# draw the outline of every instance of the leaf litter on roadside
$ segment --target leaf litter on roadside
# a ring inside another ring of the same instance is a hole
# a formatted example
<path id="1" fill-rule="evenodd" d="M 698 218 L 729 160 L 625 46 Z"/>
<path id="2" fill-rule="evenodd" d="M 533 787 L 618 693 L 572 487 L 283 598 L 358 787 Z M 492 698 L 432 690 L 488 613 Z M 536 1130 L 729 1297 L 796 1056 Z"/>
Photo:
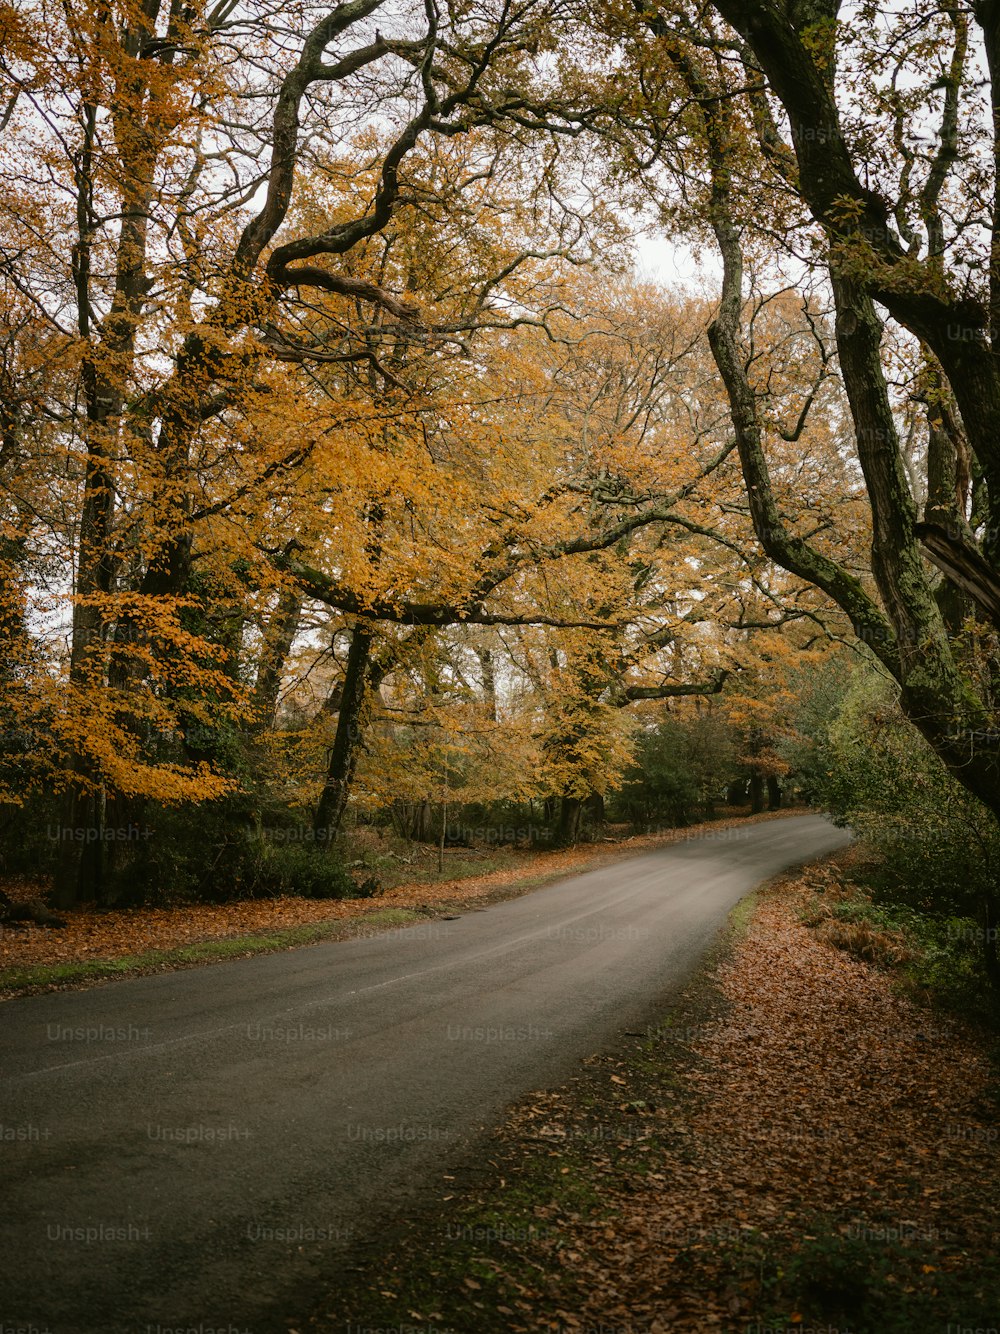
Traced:
<path id="1" fill-rule="evenodd" d="M 997 1110 L 989 1089 L 995 1074 L 981 1040 L 957 1020 L 929 1014 L 894 988 L 892 976 L 837 949 L 800 920 L 812 886 L 800 876 L 787 876 L 761 895 L 750 926 L 715 972 L 716 1013 L 688 1028 L 659 1027 L 644 1048 L 657 1064 L 603 1055 L 586 1063 L 604 1088 L 596 1105 L 573 1084 L 521 1104 L 500 1133 L 510 1153 L 568 1159 L 556 1175 L 583 1180 L 597 1200 L 586 1208 L 569 1207 L 555 1187 L 551 1202 L 533 1207 L 544 1228 L 532 1241 L 530 1254 L 513 1242 L 497 1266 L 522 1315 L 510 1329 L 600 1327 L 626 1332 L 743 1330 L 765 1317 L 795 1328 L 827 1318 L 826 1328 L 863 1334 L 877 1284 L 902 1311 L 892 1329 L 916 1328 L 903 1309 L 919 1286 L 920 1312 L 941 1309 L 941 1328 L 971 1312 L 1000 1312 L 996 1268 L 980 1269 L 996 1251 Z M 585 1118 L 618 1118 L 607 1140 Z M 527 1259 L 540 1280 L 526 1292 L 521 1266 Z M 954 1310 L 952 1292 L 966 1293 L 970 1306 Z M 805 1304 L 792 1295 L 790 1276 L 799 1278 Z"/>

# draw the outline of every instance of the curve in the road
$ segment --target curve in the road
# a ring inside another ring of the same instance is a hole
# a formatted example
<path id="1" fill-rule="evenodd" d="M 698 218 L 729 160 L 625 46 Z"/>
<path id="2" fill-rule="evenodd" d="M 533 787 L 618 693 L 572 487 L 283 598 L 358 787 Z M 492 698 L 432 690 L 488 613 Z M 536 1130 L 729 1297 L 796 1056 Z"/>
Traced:
<path id="1" fill-rule="evenodd" d="M 818 815 L 805 815 L 724 830 L 594 870 L 483 911 L 382 934 L 187 971 L 9 1002 L 0 1008 L 2 1051 L 0 1118 L 0 1327 L 152 1334 L 193 1327 L 283 1332 L 335 1278 L 338 1256 L 412 1204 L 514 1097 L 561 1081 L 578 1062 L 645 1017 L 700 959 L 732 905 L 756 884 L 790 866 L 843 847 L 849 836 Z"/>

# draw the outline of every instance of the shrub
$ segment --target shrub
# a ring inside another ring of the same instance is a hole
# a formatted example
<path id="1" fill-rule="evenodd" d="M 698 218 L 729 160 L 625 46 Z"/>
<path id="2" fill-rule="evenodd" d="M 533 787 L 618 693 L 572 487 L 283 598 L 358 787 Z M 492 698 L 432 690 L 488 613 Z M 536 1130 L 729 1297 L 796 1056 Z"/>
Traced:
<path id="1" fill-rule="evenodd" d="M 713 796 L 724 787 L 734 771 L 733 749 L 730 737 L 723 724 L 709 714 L 685 721 L 669 718 L 639 736 L 634 763 L 626 771 L 615 805 L 635 825 L 647 828 L 657 823 L 680 826 L 690 823 L 712 804 Z"/>
<path id="2" fill-rule="evenodd" d="M 264 843 L 261 849 L 258 873 L 258 894 L 293 895 L 314 899 L 335 899 L 370 896 L 378 891 L 377 881 L 370 879 L 360 886 L 342 865 L 330 852 L 304 845 Z"/>
<path id="3" fill-rule="evenodd" d="M 838 823 L 852 826 L 878 854 L 878 865 L 868 881 L 875 902 L 895 905 L 898 925 L 902 906 L 912 910 L 907 926 L 920 937 L 930 931 L 938 940 L 925 942 L 927 956 L 936 951 L 939 961 L 954 957 L 954 951 L 941 949 L 941 923 L 953 918 L 968 922 L 967 935 L 979 935 L 980 972 L 996 973 L 994 924 L 997 910 L 996 869 L 1000 862 L 1000 829 L 990 812 L 953 778 L 942 762 L 900 711 L 895 686 L 879 676 L 861 675 L 854 682 L 823 743 L 821 796 Z M 937 928 L 924 928 L 925 919 L 935 919 Z"/>

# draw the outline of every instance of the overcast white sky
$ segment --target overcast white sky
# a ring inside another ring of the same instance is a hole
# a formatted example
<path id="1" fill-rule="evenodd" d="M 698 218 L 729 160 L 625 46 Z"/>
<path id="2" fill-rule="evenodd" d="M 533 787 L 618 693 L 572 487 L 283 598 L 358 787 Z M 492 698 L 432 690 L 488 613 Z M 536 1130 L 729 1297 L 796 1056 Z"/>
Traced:
<path id="1" fill-rule="evenodd" d="M 706 288 L 717 291 L 721 280 L 721 260 L 714 251 L 703 256 L 697 255 L 686 245 L 677 243 L 663 235 L 653 235 L 645 233 L 636 238 L 636 270 L 639 277 L 658 282 L 671 289 L 681 288 L 704 293 Z"/>

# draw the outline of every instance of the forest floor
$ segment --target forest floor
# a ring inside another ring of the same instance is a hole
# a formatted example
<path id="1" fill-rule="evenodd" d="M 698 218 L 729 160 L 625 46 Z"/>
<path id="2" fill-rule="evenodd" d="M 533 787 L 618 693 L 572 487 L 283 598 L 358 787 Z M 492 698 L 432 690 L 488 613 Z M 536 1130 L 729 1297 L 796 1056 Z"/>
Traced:
<path id="1" fill-rule="evenodd" d="M 381 857 L 376 860 L 387 887 L 375 896 L 355 899 L 274 898 L 214 904 L 189 903 L 168 907 L 144 907 L 100 910 L 90 905 L 65 913 L 66 926 L 57 928 L 18 923 L 0 927 L 0 998 L 189 966 L 385 930 L 414 921 L 496 903 L 527 892 L 549 882 L 687 838 L 716 834 L 722 828 L 802 813 L 791 809 L 754 816 L 742 814 L 682 828 L 588 844 L 562 850 L 446 849 L 444 874 L 437 872 L 437 850 L 411 845 L 412 862 L 396 857 L 387 874 Z M 45 896 L 47 886 L 43 882 L 11 878 L 0 880 L 0 887 L 16 902 Z"/>
<path id="2" fill-rule="evenodd" d="M 521 1100 L 495 1135 L 476 1170 L 442 1182 L 440 1199 L 378 1244 L 378 1258 L 359 1253 L 349 1279 L 319 1310 L 309 1328 L 323 1331 L 392 1328 L 419 1334 L 538 1334 L 660 1334 L 720 1330 L 749 1334 L 986 1334 L 1000 1326 L 1000 1225 L 996 1213 L 1000 1120 L 995 1054 L 989 1034 L 913 992 L 900 969 L 907 954 L 901 940 L 869 928 L 839 932 L 833 905 L 854 890 L 844 887 L 859 851 L 855 847 L 833 859 L 779 878 L 735 909 L 728 938 L 659 1024 L 624 1037 L 617 1052 L 593 1057 L 566 1086 Z M 896 968 L 872 965 L 858 954 L 896 962 Z"/>

